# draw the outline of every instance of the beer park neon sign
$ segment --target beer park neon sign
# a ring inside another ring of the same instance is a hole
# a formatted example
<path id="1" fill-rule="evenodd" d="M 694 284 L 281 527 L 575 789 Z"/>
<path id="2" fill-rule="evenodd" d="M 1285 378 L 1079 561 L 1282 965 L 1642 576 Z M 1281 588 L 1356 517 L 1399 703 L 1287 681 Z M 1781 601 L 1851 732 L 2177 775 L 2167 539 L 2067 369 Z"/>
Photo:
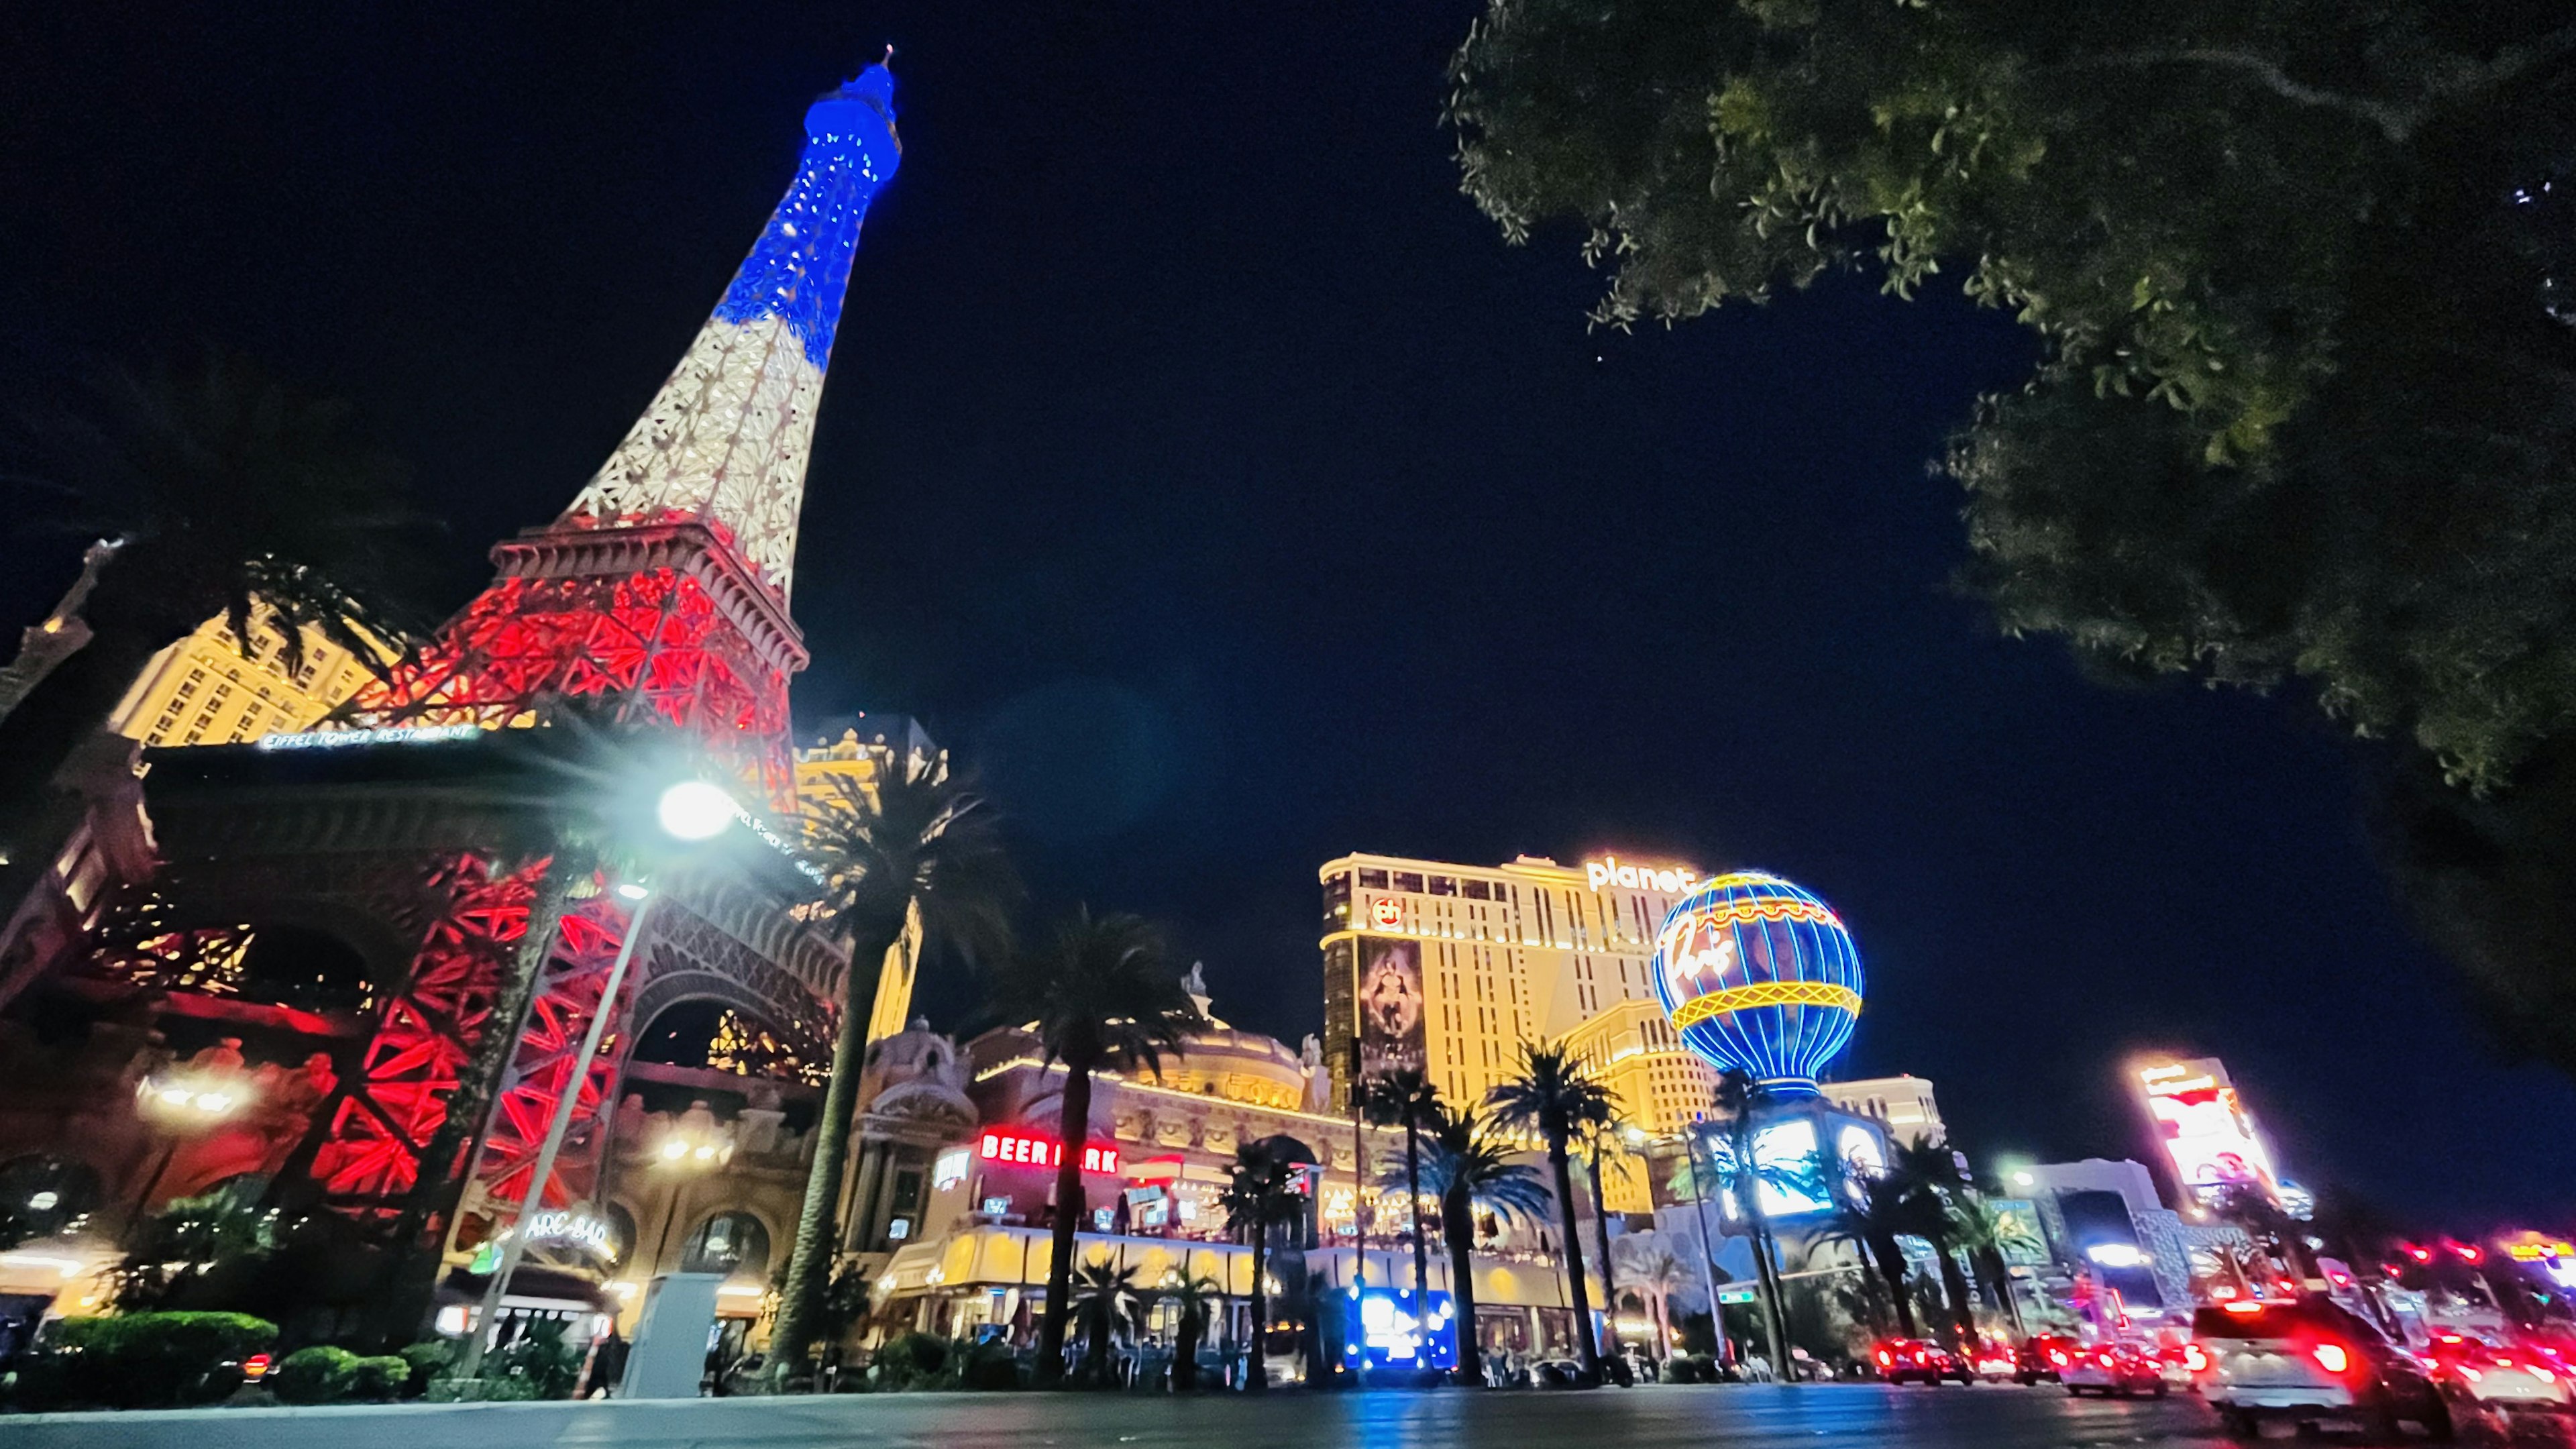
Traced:
<path id="1" fill-rule="evenodd" d="M 1614 854 L 1585 862 L 1583 866 L 1589 888 L 1598 891 L 1612 887 L 1673 892 L 1688 889 L 1700 879 L 1698 873 L 1685 867 L 1655 867 L 1621 863 Z"/>
<path id="2" fill-rule="evenodd" d="M 986 1131 L 981 1135 L 980 1156 L 987 1161 L 1057 1168 L 1062 1162 L 1062 1145 L 1052 1139 L 1035 1134 L 1009 1131 Z M 1115 1176 L 1120 1170 L 1118 1149 L 1113 1145 L 1087 1144 L 1082 1149 L 1082 1171 Z"/>

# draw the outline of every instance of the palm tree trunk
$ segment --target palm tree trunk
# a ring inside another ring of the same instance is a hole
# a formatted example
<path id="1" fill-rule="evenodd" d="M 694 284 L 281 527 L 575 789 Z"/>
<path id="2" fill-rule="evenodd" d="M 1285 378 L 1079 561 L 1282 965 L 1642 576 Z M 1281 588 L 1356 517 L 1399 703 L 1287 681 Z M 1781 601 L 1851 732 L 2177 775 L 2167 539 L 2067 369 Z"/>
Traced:
<path id="1" fill-rule="evenodd" d="M 1175 1341 L 1175 1354 L 1172 1367 L 1172 1390 L 1177 1393 L 1193 1392 L 1197 1385 L 1197 1353 L 1203 1322 L 1198 1307 L 1184 1304 L 1176 1326 Z"/>
<path id="2" fill-rule="evenodd" d="M 1059 1127 L 1061 1149 L 1057 1175 L 1055 1213 L 1051 1236 L 1052 1254 L 1035 1373 L 1038 1384 L 1048 1386 L 1060 1383 L 1069 1304 L 1068 1297 L 1078 1223 L 1085 1206 L 1081 1176 L 1082 1158 L 1087 1138 L 1092 1082 L 1089 1062 L 1068 1062 Z"/>
<path id="3" fill-rule="evenodd" d="M 1599 1154 L 1595 1152 L 1588 1157 L 1587 1166 L 1594 1203 L 1599 1268 L 1603 1281 L 1603 1310 L 1608 1338 L 1607 1350 L 1614 1355 L 1620 1350 L 1617 1325 L 1618 1297 L 1613 1278 L 1611 1243 L 1607 1230 L 1607 1207 L 1602 1185 Z"/>
<path id="4" fill-rule="evenodd" d="M 1781 1382 L 1791 1382 L 1786 1305 L 1771 1248 L 1769 1230 L 1760 1199 L 1761 1179 L 1752 1167 L 1750 1107 L 1737 1110 L 1728 1134 L 1736 1179 L 1734 1186 L 1745 1214 L 1756 1271 L 1756 1289 L 1763 1298 L 1766 1339 L 1774 1369 Z M 1712 1303 L 1713 1328 L 1719 1311 Z"/>
<path id="5" fill-rule="evenodd" d="M 828 1086 L 817 1126 L 815 1152 L 799 1214 L 796 1237 L 772 1335 L 771 1372 L 781 1384 L 806 1368 L 818 1333 L 838 1238 L 838 1203 L 846 1173 L 857 1094 L 864 1071 L 869 1019 L 873 1014 L 878 966 L 900 932 L 873 930 L 854 936 Z"/>
<path id="6" fill-rule="evenodd" d="M 1905 1281 L 1905 1260 L 1901 1246 L 1891 1234 L 1868 1238 L 1865 1245 L 1881 1279 L 1890 1292 L 1901 1335 L 1909 1339 L 1919 1337 L 1918 1327 Z"/>
<path id="7" fill-rule="evenodd" d="M 1966 1281 L 1947 1243 L 1935 1241 L 1934 1248 L 1944 1290 L 1962 1349 L 1974 1342 L 1976 1336 L 1972 1306 Z"/>
<path id="8" fill-rule="evenodd" d="M 1415 1119 L 1408 1117 L 1406 1124 L 1407 1170 L 1416 1275 L 1414 1315 L 1419 1333 L 1428 1315 L 1427 1244 L 1420 1204 L 1419 1176 L 1418 1128 Z"/>
<path id="9" fill-rule="evenodd" d="M 1766 1341 L 1779 1382 L 1791 1382 L 1787 1306 L 1776 1260 L 1772 1235 L 1756 1201 L 1748 1191 L 1747 1197 L 1751 1236 L 1751 1248 L 1757 1271 L 1756 1287 L 1765 1300 Z"/>
<path id="10" fill-rule="evenodd" d="M 1473 1230 L 1472 1205 L 1464 1190 L 1443 1194 L 1442 1221 L 1452 1272 L 1453 1318 L 1457 1379 L 1468 1386 L 1482 1387 L 1483 1380 L 1473 1284 L 1472 1250 Z"/>
<path id="11" fill-rule="evenodd" d="M 1265 1357 L 1269 1301 L 1266 1286 L 1267 1242 L 1268 1234 L 1266 1225 L 1256 1225 L 1253 1231 L 1251 1317 L 1245 1388 L 1247 1392 L 1265 1392 L 1268 1386 Z"/>
<path id="12" fill-rule="evenodd" d="M 1086 1325 L 1083 1382 L 1094 1388 L 1105 1388 L 1109 1342 L 1113 1329 L 1114 1300 L 1104 1299 Z"/>
<path id="13" fill-rule="evenodd" d="M 2017 1338 L 2027 1334 L 2012 1285 L 2010 1271 L 1999 1250 L 1990 1248 L 1977 1253 L 1979 1272 L 1987 1279 L 1990 1292 L 2006 1315 Z"/>
<path id="14" fill-rule="evenodd" d="M 1597 1385 L 1601 1378 L 1601 1361 L 1590 1323 L 1590 1309 L 1577 1221 L 1575 1214 L 1570 1163 L 1563 1136 L 1550 1137 L 1548 1155 L 1557 1197 L 1577 1349 L 1586 1384 Z"/>

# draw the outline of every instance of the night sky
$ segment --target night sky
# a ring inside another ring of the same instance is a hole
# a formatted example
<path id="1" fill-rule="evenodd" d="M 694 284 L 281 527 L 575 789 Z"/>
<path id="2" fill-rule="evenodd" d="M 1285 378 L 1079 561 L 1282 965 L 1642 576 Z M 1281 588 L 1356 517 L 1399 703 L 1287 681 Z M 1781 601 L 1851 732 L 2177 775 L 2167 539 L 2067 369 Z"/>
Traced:
<path id="1" fill-rule="evenodd" d="M 1477 862 L 1597 852 L 1782 871 L 1834 903 L 1862 945 L 1871 994 L 1846 1074 L 1923 1074 L 1972 1154 L 2144 1155 L 2146 1134 L 2113 1075 L 2124 1052 L 2153 1045 L 2224 1056 L 2294 1174 L 2458 1227 L 2560 1220 L 2576 1092 L 2550 1072 L 2498 1063 L 2439 962 L 2411 936 L 2368 857 L 2352 753 L 2301 700 L 2088 683 L 2055 643 L 2006 641 L 1948 582 L 1964 556 L 1955 487 L 1926 470 L 1978 391 L 2017 381 L 2032 353 L 2018 330 L 1947 295 L 1905 307 L 1854 277 L 1775 304 L 1627 337 L 1585 329 L 1597 286 L 1562 230 L 1515 250 L 1461 197 L 1438 115 L 1445 61 L 1474 5 L 974 5 L 475 7 L 22 7 L 0 23 L 0 387 L 22 398 L 87 353 L 134 362 L 216 341 L 356 406 L 452 527 L 454 603 L 482 583 L 488 542 L 554 515 L 606 456 L 702 322 L 791 175 L 804 105 L 894 41 L 906 159 L 863 237 L 810 475 L 794 606 L 816 660 L 795 691 L 807 734 L 859 710 L 914 713 L 1000 797 L 1043 912 L 1081 901 L 1165 920 L 1183 962 L 1203 956 L 1221 1015 L 1292 1039 L 1318 1027 L 1316 867 L 1351 849 Z M 72 569 L 73 545 L 18 537 L 0 627 L 32 618 Z M 952 979 L 923 993 L 941 1026 L 963 1023 L 973 992 Z"/>

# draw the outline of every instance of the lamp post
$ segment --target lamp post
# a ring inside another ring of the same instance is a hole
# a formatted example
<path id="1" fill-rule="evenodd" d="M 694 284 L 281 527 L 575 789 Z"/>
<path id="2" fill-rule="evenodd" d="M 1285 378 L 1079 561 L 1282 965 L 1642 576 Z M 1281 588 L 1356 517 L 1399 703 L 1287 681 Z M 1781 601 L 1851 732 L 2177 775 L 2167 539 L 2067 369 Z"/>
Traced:
<path id="1" fill-rule="evenodd" d="M 567 1078 L 523 1196 L 519 1212 L 503 1245 L 501 1257 L 488 1281 L 480 1307 L 469 1325 L 466 1350 L 456 1376 L 469 1379 L 477 1376 L 501 1301 L 525 1251 L 529 1234 L 520 1230 L 543 1205 L 543 1196 L 579 1100 L 581 1085 L 597 1053 L 614 1006 L 656 898 L 641 885 L 625 884 L 617 888 L 618 894 L 634 903 L 620 946 Z"/>
<path id="2" fill-rule="evenodd" d="M 641 883 L 618 884 L 616 894 L 635 905 L 616 956 L 558 1102 L 513 1225 L 475 1318 L 469 1324 L 468 1341 L 456 1377 L 476 1377 L 502 1297 L 525 1251 L 528 1234 L 516 1230 L 542 1206 L 543 1195 L 578 1102 L 582 1082 L 596 1056 L 615 1003 L 658 896 Z M 745 815 L 740 806 L 721 786 L 690 778 L 667 786 L 656 801 L 656 819 L 661 830 L 675 841 L 694 844 L 714 840 Z"/>

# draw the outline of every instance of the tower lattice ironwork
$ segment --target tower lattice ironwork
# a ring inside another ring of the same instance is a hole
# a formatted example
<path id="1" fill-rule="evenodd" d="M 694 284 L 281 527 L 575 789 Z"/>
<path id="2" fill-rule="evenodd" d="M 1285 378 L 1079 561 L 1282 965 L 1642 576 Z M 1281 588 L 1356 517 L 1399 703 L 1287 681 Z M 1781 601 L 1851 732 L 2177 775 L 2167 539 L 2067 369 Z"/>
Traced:
<path id="1" fill-rule="evenodd" d="M 600 699 L 625 718 L 659 718 L 692 736 L 778 812 L 794 809 L 788 680 L 808 659 L 788 607 L 798 517 L 817 406 L 862 223 L 871 200 L 900 164 L 890 75 L 880 64 L 817 101 L 805 115 L 807 139 L 794 181 L 704 328 L 629 434 L 560 518 L 494 548 L 498 576 L 419 655 L 355 697 L 338 722 L 361 727 L 473 723 L 493 728 L 531 723 L 548 699 Z M 450 1176 L 461 1164 L 421 1161 L 489 1015 L 545 862 L 439 861 L 452 905 L 428 931 L 401 989 L 385 993 L 352 1090 L 314 1164 L 332 1199 L 356 1208 L 389 1207 L 426 1174 Z M 603 892 L 567 914 L 491 1119 L 476 1173 L 492 1196 L 521 1198 L 535 1142 L 563 1090 L 578 1090 L 583 1116 L 596 1116 L 611 1064 L 570 1061 L 590 1014 L 621 1005 L 600 1002 L 602 979 L 625 929 L 626 915 Z M 563 1179 L 581 1183 L 596 1165 L 572 1161 Z"/>

